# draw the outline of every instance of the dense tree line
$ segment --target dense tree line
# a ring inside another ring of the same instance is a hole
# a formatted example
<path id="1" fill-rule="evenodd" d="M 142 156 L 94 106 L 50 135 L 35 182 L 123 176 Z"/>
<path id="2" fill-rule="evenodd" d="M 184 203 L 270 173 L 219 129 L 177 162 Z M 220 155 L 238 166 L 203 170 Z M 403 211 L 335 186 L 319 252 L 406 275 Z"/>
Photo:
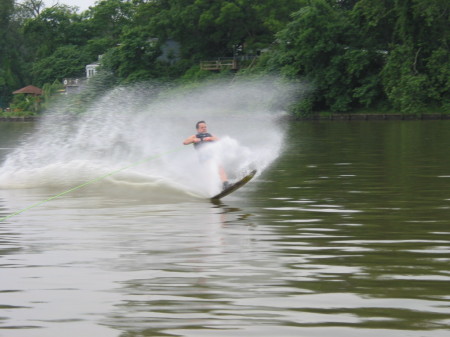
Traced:
<path id="1" fill-rule="evenodd" d="M 64 78 L 84 76 L 84 66 L 95 61 L 102 54 L 102 67 L 115 75 L 119 82 L 130 82 L 152 79 L 189 80 L 214 75 L 199 69 L 199 61 L 221 57 L 259 56 L 239 76 L 254 74 L 279 74 L 290 79 L 307 83 L 310 90 L 292 109 L 296 114 L 306 114 L 321 110 L 337 112 L 353 111 L 358 109 L 389 110 L 414 113 L 430 109 L 441 111 L 450 111 L 450 2 L 446 0 L 227 0 L 220 1 L 202 0 L 101 0 L 88 10 L 80 13 L 74 7 L 59 5 L 46 8 L 41 0 L 26 0 L 19 3 L 13 0 L 1 0 L 0 8 L 0 106 L 6 107 L 12 99 L 11 92 L 27 84 L 50 87 Z M 160 59 L 166 41 L 176 41 L 179 45 L 179 54 Z"/>

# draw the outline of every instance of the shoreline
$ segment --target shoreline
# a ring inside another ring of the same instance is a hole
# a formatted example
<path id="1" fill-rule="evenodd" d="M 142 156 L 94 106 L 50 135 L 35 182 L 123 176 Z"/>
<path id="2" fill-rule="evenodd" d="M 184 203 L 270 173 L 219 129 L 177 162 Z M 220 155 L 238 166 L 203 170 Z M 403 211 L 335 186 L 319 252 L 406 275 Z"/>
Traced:
<path id="1" fill-rule="evenodd" d="M 399 114 L 385 113 L 387 114 L 379 113 L 368 114 L 346 113 L 339 114 L 334 114 L 324 115 L 316 114 L 311 116 L 299 117 L 290 115 L 289 119 L 300 121 L 314 121 L 325 120 L 348 121 L 360 121 L 367 120 L 365 121 L 376 120 L 450 120 L 450 114 L 439 113 L 421 114 Z M 33 122 L 39 120 L 41 116 L 25 116 L 21 117 L 0 117 L 0 122 Z"/>
<path id="2" fill-rule="evenodd" d="M 0 117 L 0 122 L 22 122 L 35 121 L 39 119 L 39 117 L 31 116 L 26 116 L 22 117 Z"/>
<path id="3" fill-rule="evenodd" d="M 294 119 L 299 120 L 339 120 L 344 120 L 348 121 L 352 120 L 356 121 L 369 120 L 450 120 L 450 114 L 439 113 L 419 114 L 404 114 L 382 113 L 365 114 L 349 113 L 341 113 L 339 114 L 322 115 L 318 114 L 304 117 L 294 117 Z"/>

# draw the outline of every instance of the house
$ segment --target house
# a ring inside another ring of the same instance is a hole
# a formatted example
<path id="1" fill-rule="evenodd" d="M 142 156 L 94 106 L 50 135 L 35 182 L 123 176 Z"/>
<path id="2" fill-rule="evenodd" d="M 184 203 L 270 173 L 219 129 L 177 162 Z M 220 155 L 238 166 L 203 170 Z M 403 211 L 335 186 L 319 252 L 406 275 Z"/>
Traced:
<path id="1" fill-rule="evenodd" d="M 96 75 L 97 73 L 97 69 L 100 65 L 100 60 L 101 62 L 102 55 L 99 55 L 98 57 L 98 61 L 95 62 L 90 64 L 86 65 L 85 70 L 86 68 L 86 78 L 89 79 Z"/>

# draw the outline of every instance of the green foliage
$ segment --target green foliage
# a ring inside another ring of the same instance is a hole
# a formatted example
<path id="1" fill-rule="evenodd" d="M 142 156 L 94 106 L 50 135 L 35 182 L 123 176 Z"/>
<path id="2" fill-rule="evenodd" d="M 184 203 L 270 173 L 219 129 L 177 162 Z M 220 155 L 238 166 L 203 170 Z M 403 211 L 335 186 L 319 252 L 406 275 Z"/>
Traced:
<path id="1" fill-rule="evenodd" d="M 225 70 L 220 72 L 213 72 L 200 69 L 199 65 L 195 65 L 191 67 L 191 68 L 184 72 L 183 76 L 180 77 L 178 81 L 184 84 L 191 83 L 195 84 L 197 83 L 201 83 L 204 81 L 209 81 L 221 79 L 232 79 L 235 75 L 229 71 Z"/>
<path id="2" fill-rule="evenodd" d="M 420 51 L 415 51 L 403 45 L 393 49 L 382 72 L 384 86 L 390 100 L 395 108 L 403 112 L 410 113 L 416 113 L 423 112 L 427 106 L 442 106 L 450 101 L 450 60 L 448 52 L 441 48 L 433 52 L 430 58 L 422 60 L 426 65 L 426 71 L 417 71 L 417 55 Z"/>
<path id="3" fill-rule="evenodd" d="M 273 36 L 277 28 L 289 20 L 290 9 L 297 8 L 302 1 L 295 0 L 265 1 L 232 0 L 224 1 L 193 0 L 161 0 L 144 3 L 137 10 L 137 21 L 140 26 L 146 26 L 153 35 L 164 39 L 171 38 L 181 43 L 181 54 L 182 58 L 198 60 L 219 57 L 233 56 L 246 51 L 251 53 L 273 42 Z M 269 20 L 265 25 L 265 19 Z"/>
<path id="4" fill-rule="evenodd" d="M 122 35 L 120 45 L 110 51 L 105 57 L 104 63 L 107 68 L 115 73 L 122 78 L 129 78 L 133 80 L 150 78 L 155 76 L 152 72 L 154 69 L 157 57 L 161 54 L 158 42 L 148 38 L 148 34 L 144 31 L 136 28 L 127 28 Z"/>
<path id="5" fill-rule="evenodd" d="M 10 18 L 14 8 L 14 0 L 3 0 L 0 4 L 0 30 L 2 35 L 5 35 L 5 29 L 7 28 L 10 21 Z"/>
<path id="6" fill-rule="evenodd" d="M 450 110 L 450 53 L 443 47 L 439 47 L 432 52 L 430 56 L 427 60 L 427 70 L 429 74 L 430 78 L 429 83 L 430 86 L 428 95 L 431 100 L 437 104 L 441 101 L 443 106 L 446 105 L 449 112 Z"/>
<path id="7" fill-rule="evenodd" d="M 33 64 L 32 73 L 34 81 L 38 85 L 42 85 L 45 83 L 52 82 L 56 79 L 62 81 L 62 78 L 83 76 L 84 74 L 85 65 L 89 63 L 90 57 L 77 47 L 72 45 L 66 45 L 58 48 L 55 51 L 52 55 L 41 59 Z"/>
<path id="8" fill-rule="evenodd" d="M 382 88 L 386 94 L 391 105 L 398 111 L 406 113 L 414 113 L 423 112 L 425 108 L 431 106 L 444 107 L 449 100 L 450 91 L 449 82 L 450 69 L 449 48 L 450 27 L 449 23 L 450 3 L 444 0 L 408 0 L 392 2 L 375 2 L 368 0 L 361 0 L 358 4 L 358 14 L 360 19 L 367 23 L 365 27 L 370 27 L 364 30 L 365 36 L 369 37 L 375 34 L 378 47 L 386 50 L 386 60 L 380 73 L 382 80 Z"/>
<path id="9" fill-rule="evenodd" d="M 94 6 L 93 6 L 89 12 L 89 25 L 90 31 L 100 38 L 108 37 L 112 40 L 117 41 L 122 31 L 122 28 L 129 24 L 134 10 L 132 3 L 124 0 L 101 0 Z"/>
<path id="10" fill-rule="evenodd" d="M 15 46 L 21 42 L 20 36 L 18 30 L 18 26 L 14 20 L 14 0 L 2 0 L 0 3 L 0 107 L 6 107 L 8 102 L 12 96 L 12 91 L 20 87 L 22 67 L 21 61 L 22 59 L 20 51 Z"/>
<path id="11" fill-rule="evenodd" d="M 41 58 L 50 56 L 56 48 L 69 44 L 72 45 L 80 45 L 85 43 L 87 39 L 85 35 L 85 30 L 81 28 L 82 26 L 76 13 L 69 7 L 60 5 L 45 9 L 41 12 L 39 16 L 25 20 L 23 27 L 23 33 L 27 49 L 28 60 L 33 61 L 37 58 Z"/>
<path id="12" fill-rule="evenodd" d="M 290 112 L 295 116 L 301 118 L 306 118 L 311 116 L 313 111 L 314 100 L 313 97 L 309 96 L 302 99 L 298 102 L 294 104 L 290 107 Z"/>
<path id="13" fill-rule="evenodd" d="M 377 2 L 365 0 L 337 4 L 333 1 L 317 0 L 293 14 L 293 19 L 278 35 L 279 44 L 264 61 L 268 69 L 274 70 L 279 69 L 280 73 L 291 78 L 300 77 L 313 84 L 315 91 L 309 102 L 299 104 L 296 111 L 318 110 L 326 109 L 337 112 L 363 108 L 369 108 L 389 104 L 400 111 L 407 113 L 416 113 L 431 104 L 438 105 L 448 101 L 449 89 L 448 84 L 449 54 L 448 41 L 450 4 L 438 0 L 430 2 L 418 0 L 391 2 Z"/>
<path id="14" fill-rule="evenodd" d="M 199 65 L 195 65 L 188 69 L 180 79 L 183 82 L 200 82 L 214 75 L 214 73 L 205 70 L 201 70 Z"/>
<path id="15" fill-rule="evenodd" d="M 64 89 L 63 85 L 60 81 L 56 80 L 52 83 L 46 83 L 42 86 L 43 94 L 42 96 L 41 111 L 44 110 L 50 106 L 55 97 L 59 96 Z"/>
<path id="16" fill-rule="evenodd" d="M 362 47 L 362 37 L 352 22 L 348 12 L 330 5 L 326 0 L 314 2 L 293 14 L 293 20 L 278 34 L 279 46 L 277 50 L 268 61 L 270 68 L 279 68 L 282 75 L 292 78 L 302 77 L 314 86 L 316 93 L 308 102 L 300 104 L 302 110 L 311 110 L 329 109 L 336 112 L 347 111 L 353 108 L 370 105 L 380 96 L 378 80 L 376 74 L 380 69 L 380 55 L 368 46 Z"/>
<path id="17" fill-rule="evenodd" d="M 34 96 L 27 94 L 15 94 L 13 100 L 11 104 L 11 108 L 15 116 L 21 116 L 34 114 L 40 111 L 40 104 L 42 100 L 40 96 Z"/>
<path id="18" fill-rule="evenodd" d="M 446 1 L 436 0 L 430 1 L 417 0 L 395 3 L 390 10 L 395 16 L 395 24 L 392 28 L 392 39 L 386 63 L 381 73 L 385 90 L 393 106 L 400 111 L 408 113 L 416 113 L 424 111 L 425 107 L 431 106 L 444 107 L 449 102 L 450 88 L 449 84 L 450 68 L 450 52 L 448 42 L 450 35 L 449 17 L 450 13 L 450 4 Z"/>
<path id="19" fill-rule="evenodd" d="M 157 79 L 161 80 L 174 79 L 184 83 L 235 76 L 229 72 L 214 73 L 199 70 L 199 61 L 223 57 L 235 57 L 261 55 L 259 59 L 240 63 L 248 69 L 241 70 L 237 76 L 251 76 L 257 73 L 268 74 L 279 74 L 291 80 L 307 83 L 313 89 L 291 106 L 294 115 L 303 116 L 319 111 L 343 112 L 381 107 L 407 113 L 419 113 L 430 106 L 441 110 L 450 109 L 450 52 L 449 48 L 450 26 L 450 3 L 446 0 L 407 0 L 385 1 L 361 0 L 230 0 L 222 1 L 200 0 L 101 0 L 88 10 L 79 15 L 72 6 L 56 5 L 46 9 L 42 0 L 25 0 L 19 4 L 11 0 L 3 0 L 0 5 L 0 102 L 4 107 L 12 98 L 12 91 L 31 83 L 44 87 L 44 92 L 51 92 L 50 84 L 68 77 L 84 77 L 85 65 L 95 61 L 102 54 L 102 69 L 123 83 Z M 179 42 L 179 52 L 172 52 L 170 59 L 165 46 L 167 41 Z M 53 97 L 45 96 L 43 105 Z"/>

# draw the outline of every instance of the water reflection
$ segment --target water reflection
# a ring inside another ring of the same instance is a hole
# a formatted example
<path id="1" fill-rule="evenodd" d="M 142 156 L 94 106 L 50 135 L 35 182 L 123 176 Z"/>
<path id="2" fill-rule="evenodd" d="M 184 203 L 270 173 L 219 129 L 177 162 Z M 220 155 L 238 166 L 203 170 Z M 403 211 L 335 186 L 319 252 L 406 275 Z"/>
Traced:
<path id="1" fill-rule="evenodd" d="M 236 301 L 245 298 L 251 298 L 269 286 L 276 286 L 278 282 L 273 281 L 273 275 L 280 273 L 278 260 L 270 258 L 270 241 L 253 240 L 255 236 L 273 236 L 273 231 L 259 226 L 251 214 L 243 213 L 240 208 L 223 204 L 210 206 L 204 204 L 193 211 L 199 215 L 192 218 L 192 205 L 190 205 L 189 228 L 187 234 L 185 225 L 186 221 L 174 221 L 171 227 L 165 230 L 164 237 L 170 237 L 169 243 L 165 240 L 134 245 L 143 247 L 134 252 L 132 256 L 123 257 L 111 268 L 138 274 L 134 278 L 121 282 L 122 301 L 117 306 L 108 323 L 120 329 L 140 335 L 173 335 L 169 332 L 174 329 L 213 329 L 220 328 L 227 324 L 238 324 L 243 318 L 257 322 L 252 316 L 254 309 L 249 306 L 236 306 Z M 261 320 L 272 319 L 270 314 L 261 312 Z M 277 292 L 275 287 L 269 292 L 273 294 Z M 122 262 L 133 261 L 132 265 Z"/>

